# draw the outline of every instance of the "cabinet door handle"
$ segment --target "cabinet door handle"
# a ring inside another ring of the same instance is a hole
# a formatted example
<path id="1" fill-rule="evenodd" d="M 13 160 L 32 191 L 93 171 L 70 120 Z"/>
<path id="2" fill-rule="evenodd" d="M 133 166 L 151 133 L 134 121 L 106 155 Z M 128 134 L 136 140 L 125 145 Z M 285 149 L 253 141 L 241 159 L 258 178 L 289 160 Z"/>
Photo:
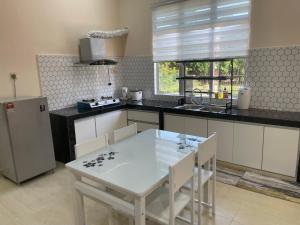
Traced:
<path id="1" fill-rule="evenodd" d="M 40 112 L 44 112 L 45 110 L 45 105 L 40 105 Z"/>

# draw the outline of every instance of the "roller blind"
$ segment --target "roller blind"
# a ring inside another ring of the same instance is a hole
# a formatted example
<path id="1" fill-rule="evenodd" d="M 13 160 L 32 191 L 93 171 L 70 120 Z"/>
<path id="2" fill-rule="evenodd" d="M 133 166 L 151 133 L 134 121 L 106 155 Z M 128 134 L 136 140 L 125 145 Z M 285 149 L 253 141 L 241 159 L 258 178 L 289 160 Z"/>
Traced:
<path id="1" fill-rule="evenodd" d="M 166 61 L 199 60 L 224 58 L 241 57 L 248 55 L 250 30 L 250 20 L 251 0 L 183 0 L 170 3 L 165 5 L 161 5 L 153 8 L 153 58 L 155 62 Z"/>

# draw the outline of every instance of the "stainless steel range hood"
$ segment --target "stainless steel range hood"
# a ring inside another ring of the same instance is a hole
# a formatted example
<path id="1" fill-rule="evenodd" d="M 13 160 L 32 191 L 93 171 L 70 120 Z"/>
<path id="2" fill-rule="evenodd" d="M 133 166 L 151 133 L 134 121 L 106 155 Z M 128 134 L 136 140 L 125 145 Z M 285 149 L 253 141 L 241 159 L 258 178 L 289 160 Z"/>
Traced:
<path id="1" fill-rule="evenodd" d="M 84 39 L 80 39 L 79 52 L 80 50 L 80 62 L 77 64 L 94 65 L 114 65 L 118 62 L 112 59 L 111 59 L 107 56 L 106 45 L 106 39 L 92 38 L 82 38 Z"/>

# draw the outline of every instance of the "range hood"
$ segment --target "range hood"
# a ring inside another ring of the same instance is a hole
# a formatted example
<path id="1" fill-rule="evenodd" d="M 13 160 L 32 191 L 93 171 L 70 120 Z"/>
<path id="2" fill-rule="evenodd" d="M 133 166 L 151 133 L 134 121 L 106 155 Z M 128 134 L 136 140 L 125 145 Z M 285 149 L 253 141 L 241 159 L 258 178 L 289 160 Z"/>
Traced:
<path id="1" fill-rule="evenodd" d="M 107 56 L 106 45 L 106 41 L 105 39 L 93 38 L 81 38 L 80 41 L 79 49 L 80 53 L 80 62 L 76 64 L 93 65 L 116 65 L 117 61 L 110 59 Z"/>

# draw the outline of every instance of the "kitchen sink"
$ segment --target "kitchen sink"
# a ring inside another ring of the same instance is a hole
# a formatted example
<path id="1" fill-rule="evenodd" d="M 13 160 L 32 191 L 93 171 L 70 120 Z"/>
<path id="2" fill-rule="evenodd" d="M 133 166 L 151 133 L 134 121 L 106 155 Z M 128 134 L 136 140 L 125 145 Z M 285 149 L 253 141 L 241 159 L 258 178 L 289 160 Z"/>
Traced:
<path id="1" fill-rule="evenodd" d="M 186 105 L 177 106 L 174 108 L 179 109 L 195 111 L 213 112 L 217 113 L 221 113 L 225 112 L 225 111 L 224 107 L 215 105 L 200 105 L 188 104 L 184 104 Z"/>
<path id="2" fill-rule="evenodd" d="M 222 107 L 218 106 L 208 105 L 209 106 L 204 106 L 200 108 L 201 111 L 205 111 L 220 112 L 224 112 L 225 109 Z"/>
<path id="3" fill-rule="evenodd" d="M 188 110 L 199 111 L 201 107 L 200 105 L 188 104 L 186 104 L 184 105 L 177 106 L 174 108 L 179 109 Z"/>

